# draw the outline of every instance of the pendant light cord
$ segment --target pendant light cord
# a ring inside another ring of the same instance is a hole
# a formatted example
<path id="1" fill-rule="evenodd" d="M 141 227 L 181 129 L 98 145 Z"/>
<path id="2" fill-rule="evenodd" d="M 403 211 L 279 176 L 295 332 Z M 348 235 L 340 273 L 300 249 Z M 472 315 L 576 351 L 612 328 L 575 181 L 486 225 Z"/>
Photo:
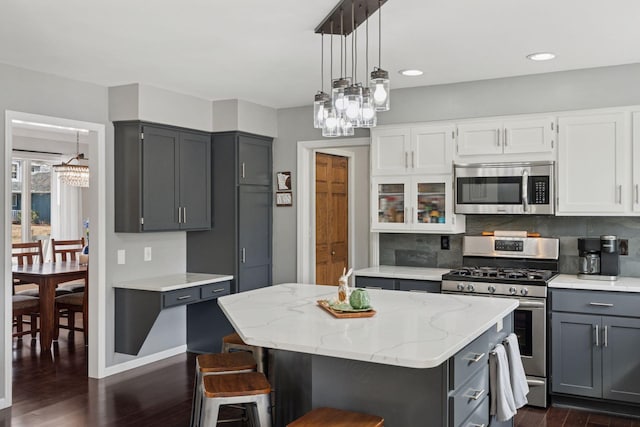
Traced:
<path id="1" fill-rule="evenodd" d="M 324 92 L 324 31 L 322 31 L 321 36 L 321 92 Z"/>
<path id="2" fill-rule="evenodd" d="M 381 68 L 381 36 L 382 32 L 381 23 L 381 0 L 378 1 L 379 5 L 378 9 L 379 19 L 379 64 L 378 68 Z"/>
<path id="3" fill-rule="evenodd" d="M 344 45 L 344 33 L 343 28 L 344 20 L 343 11 L 341 8 L 341 16 L 340 33 L 341 37 L 340 44 L 340 69 L 341 77 L 342 77 L 346 74 L 345 69 L 346 71 L 346 64 L 343 64 L 343 58 L 345 53 L 343 49 Z"/>
<path id="4" fill-rule="evenodd" d="M 357 68 L 357 56 L 355 55 L 355 51 L 357 43 L 355 25 L 355 19 L 356 21 L 355 12 L 355 1 L 352 1 L 352 76 L 353 80 L 351 81 L 354 86 L 357 80 L 356 76 Z"/>
<path id="5" fill-rule="evenodd" d="M 333 77 L 333 38 L 334 34 L 333 27 L 333 19 L 330 24 L 331 31 L 330 44 L 330 78 L 331 82 L 330 86 L 330 90 L 332 89 Z"/>

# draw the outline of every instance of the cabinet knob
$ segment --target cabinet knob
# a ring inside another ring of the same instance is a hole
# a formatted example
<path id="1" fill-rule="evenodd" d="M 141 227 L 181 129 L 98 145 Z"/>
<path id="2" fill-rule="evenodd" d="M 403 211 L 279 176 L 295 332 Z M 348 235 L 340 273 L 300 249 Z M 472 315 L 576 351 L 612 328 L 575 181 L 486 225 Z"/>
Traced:
<path id="1" fill-rule="evenodd" d="M 331 251 L 331 255 L 335 255 L 337 253 L 335 251 Z"/>

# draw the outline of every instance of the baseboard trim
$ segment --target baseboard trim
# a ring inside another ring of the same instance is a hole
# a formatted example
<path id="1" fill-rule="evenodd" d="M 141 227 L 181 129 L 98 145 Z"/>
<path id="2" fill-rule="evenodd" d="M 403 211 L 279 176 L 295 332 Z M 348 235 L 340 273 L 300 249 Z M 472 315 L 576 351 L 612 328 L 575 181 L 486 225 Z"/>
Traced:
<path id="1" fill-rule="evenodd" d="M 565 395 L 557 395 L 555 394 L 550 396 L 552 405 L 554 406 L 579 409 L 611 415 L 619 415 L 636 418 L 640 419 L 640 406 L 635 404 L 610 401 L 599 399 L 595 399 L 577 397 Z"/>
<path id="2" fill-rule="evenodd" d="M 176 347 L 146 356 L 141 357 L 136 359 L 105 368 L 103 378 L 106 377 L 123 372 L 165 359 L 187 352 L 187 344 Z"/>

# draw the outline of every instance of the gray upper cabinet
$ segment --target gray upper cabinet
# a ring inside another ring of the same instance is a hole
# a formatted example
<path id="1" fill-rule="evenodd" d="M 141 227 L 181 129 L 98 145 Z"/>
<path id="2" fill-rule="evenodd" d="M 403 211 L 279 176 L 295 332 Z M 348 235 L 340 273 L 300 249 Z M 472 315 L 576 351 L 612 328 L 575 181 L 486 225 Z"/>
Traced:
<path id="1" fill-rule="evenodd" d="M 552 392 L 626 402 L 640 403 L 640 360 L 637 354 L 640 344 L 640 315 L 636 308 L 640 302 L 640 295 L 614 292 L 564 290 L 553 289 L 551 294 L 552 306 L 551 321 L 552 367 Z"/>
<path id="2" fill-rule="evenodd" d="M 126 232 L 162 231 L 208 229 L 211 225 L 211 140 L 209 134 L 191 130 L 135 121 L 137 122 L 115 122 L 115 232 Z"/>
<path id="3" fill-rule="evenodd" d="M 213 225 L 210 231 L 196 231 L 187 233 L 187 270 L 191 272 L 229 274 L 234 276 L 235 292 L 250 290 L 271 285 L 272 279 L 272 211 L 273 207 L 271 138 L 237 132 L 213 133 L 212 144 L 213 169 L 212 186 Z"/>

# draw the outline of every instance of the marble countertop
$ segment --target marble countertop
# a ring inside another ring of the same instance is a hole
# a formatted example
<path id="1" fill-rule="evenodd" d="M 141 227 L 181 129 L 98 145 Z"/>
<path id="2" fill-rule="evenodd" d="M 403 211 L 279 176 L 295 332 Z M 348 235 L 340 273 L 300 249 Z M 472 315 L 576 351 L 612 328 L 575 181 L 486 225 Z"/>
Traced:
<path id="1" fill-rule="evenodd" d="M 392 266 L 381 265 L 379 266 L 355 270 L 353 274 L 356 276 L 377 277 L 399 279 L 440 281 L 442 280 L 441 276 L 451 270 L 449 269 L 416 267 Z"/>
<path id="2" fill-rule="evenodd" d="M 631 292 L 640 292 L 640 278 L 630 277 L 618 277 L 618 279 L 614 281 L 606 281 L 582 279 L 577 278 L 577 275 L 561 274 L 549 282 L 548 287 L 553 288 L 608 291 Z"/>
<path id="3" fill-rule="evenodd" d="M 431 368 L 440 365 L 515 309 L 519 305 L 516 299 L 495 298 L 429 293 L 422 294 L 384 290 L 368 290 L 372 306 L 378 313 L 372 318 L 336 319 L 316 305 L 317 300 L 335 298 L 337 287 L 289 283 L 221 297 L 218 303 L 244 341 L 250 344 L 277 349 L 413 368 Z"/>
<path id="4" fill-rule="evenodd" d="M 183 273 L 172 275 L 148 278 L 118 283 L 112 285 L 117 288 L 140 290 L 160 292 L 164 292 L 192 287 L 232 280 L 234 276 L 228 275 L 209 274 L 197 273 Z"/>

